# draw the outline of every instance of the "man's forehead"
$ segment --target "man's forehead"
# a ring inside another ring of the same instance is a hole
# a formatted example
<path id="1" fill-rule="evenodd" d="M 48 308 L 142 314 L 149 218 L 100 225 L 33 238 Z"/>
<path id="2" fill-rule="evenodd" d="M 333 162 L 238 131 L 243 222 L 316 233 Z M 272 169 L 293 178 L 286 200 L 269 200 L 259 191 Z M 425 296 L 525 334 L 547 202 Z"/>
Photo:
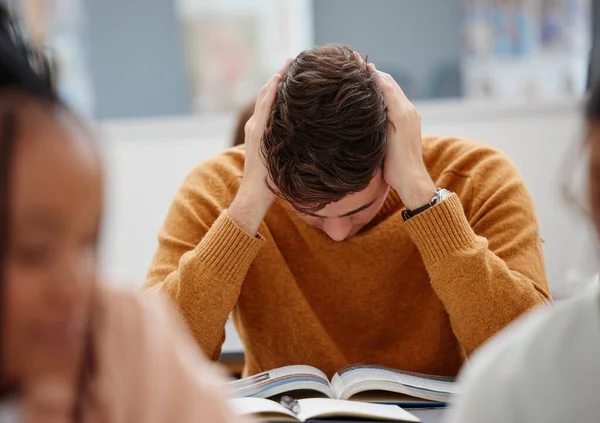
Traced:
<path id="1" fill-rule="evenodd" d="M 372 205 L 377 199 L 380 193 L 383 180 L 381 177 L 375 178 L 371 182 L 368 187 L 361 191 L 349 194 L 347 196 L 336 202 L 329 203 L 323 208 L 315 210 L 306 209 L 302 207 L 293 207 L 300 212 L 318 217 L 341 217 L 353 214 L 361 211 Z"/>
<path id="2" fill-rule="evenodd" d="M 314 213 L 321 214 L 334 215 L 347 213 L 348 212 L 361 207 L 373 200 L 373 196 L 372 192 L 361 191 L 361 192 L 350 194 L 344 198 L 339 201 L 328 204 L 320 210 L 319 210 Z"/>

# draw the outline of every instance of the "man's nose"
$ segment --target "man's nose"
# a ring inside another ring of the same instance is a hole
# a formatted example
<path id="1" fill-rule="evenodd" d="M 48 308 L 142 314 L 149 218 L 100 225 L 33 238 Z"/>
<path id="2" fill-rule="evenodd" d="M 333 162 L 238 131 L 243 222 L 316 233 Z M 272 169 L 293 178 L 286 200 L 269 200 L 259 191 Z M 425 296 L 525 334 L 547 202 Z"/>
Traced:
<path id="1" fill-rule="evenodd" d="M 343 241 L 348 236 L 351 231 L 352 227 L 351 221 L 349 217 L 340 217 L 338 218 L 328 218 L 324 220 L 323 226 L 323 230 L 332 240 L 337 241 Z"/>

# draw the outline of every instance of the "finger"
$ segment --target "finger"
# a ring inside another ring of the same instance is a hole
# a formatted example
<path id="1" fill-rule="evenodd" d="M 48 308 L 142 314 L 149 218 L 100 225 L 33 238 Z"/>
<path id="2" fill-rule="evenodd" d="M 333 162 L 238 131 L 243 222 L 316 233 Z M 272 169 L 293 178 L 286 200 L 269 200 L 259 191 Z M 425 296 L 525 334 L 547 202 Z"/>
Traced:
<path id="1" fill-rule="evenodd" d="M 266 126 L 269 117 L 271 112 L 281 78 L 277 73 L 275 78 L 272 82 L 268 88 L 261 102 L 257 103 L 257 107 L 255 113 L 255 119 L 256 129 L 262 132 Z"/>
<path id="2" fill-rule="evenodd" d="M 407 97 L 405 93 L 399 85 L 390 74 L 380 71 L 376 71 L 379 77 L 378 80 L 380 88 L 384 96 L 394 96 L 402 102 L 410 102 Z"/>
<path id="3" fill-rule="evenodd" d="M 374 64 L 371 63 L 373 69 L 377 74 L 384 82 L 388 84 L 393 85 L 394 81 L 390 74 L 380 70 L 377 70 Z"/>
<path id="4" fill-rule="evenodd" d="M 388 92 L 392 87 L 386 73 L 383 72 L 376 69 L 374 64 L 370 64 L 369 66 L 371 66 L 377 77 L 376 79 L 377 83 L 384 94 Z"/>
<path id="5" fill-rule="evenodd" d="M 289 67 L 291 63 L 295 60 L 293 57 L 289 57 L 285 62 L 283 66 L 278 70 L 277 74 L 280 75 L 281 78 L 283 78 Z"/>
<path id="6" fill-rule="evenodd" d="M 286 60 L 284 64 L 267 82 L 260 91 L 255 104 L 254 114 L 258 111 L 259 106 L 262 102 L 269 91 L 271 85 L 274 81 L 278 79 L 280 81 L 294 59 L 290 57 Z"/>
<path id="7" fill-rule="evenodd" d="M 408 100 L 405 93 L 399 85 L 391 75 L 387 73 L 379 71 L 377 71 L 386 82 L 392 89 L 392 90 L 397 91 L 403 100 Z"/>
<path id="8" fill-rule="evenodd" d="M 376 68 L 374 64 L 373 63 L 369 63 L 367 66 L 367 70 L 371 72 L 375 72 L 376 70 Z"/>
<path id="9" fill-rule="evenodd" d="M 257 112 L 259 105 L 262 101 L 264 97 L 266 91 L 270 85 L 271 79 L 269 79 L 265 85 L 260 90 L 255 102 L 254 110 L 253 115 Z"/>
<path id="10" fill-rule="evenodd" d="M 364 59 L 362 57 L 359 52 L 355 51 L 353 53 L 353 57 L 357 60 L 362 63 L 364 63 Z"/>
<path id="11" fill-rule="evenodd" d="M 264 98 L 269 89 L 270 85 L 274 80 L 278 78 L 281 80 L 283 76 L 289 67 L 289 66 L 295 59 L 290 57 L 286 60 L 284 64 L 267 82 L 260 91 L 255 104 L 255 111 L 257 110 L 258 104 L 260 104 Z"/>
<path id="12" fill-rule="evenodd" d="M 259 94 L 255 103 L 254 114 L 258 112 L 261 104 L 272 88 L 273 83 L 279 83 L 281 80 L 281 76 L 277 73 L 272 76 L 262 88 L 259 93 Z"/>

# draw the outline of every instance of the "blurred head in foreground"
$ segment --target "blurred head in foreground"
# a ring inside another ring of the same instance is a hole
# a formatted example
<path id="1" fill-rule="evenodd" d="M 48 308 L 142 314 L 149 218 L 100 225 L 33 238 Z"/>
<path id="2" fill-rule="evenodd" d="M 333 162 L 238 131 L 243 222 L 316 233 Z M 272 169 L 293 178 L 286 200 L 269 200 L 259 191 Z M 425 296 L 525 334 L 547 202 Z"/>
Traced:
<path id="1" fill-rule="evenodd" d="M 3 392 L 17 390 L 34 377 L 53 372 L 71 375 L 73 379 L 81 377 L 80 369 L 92 364 L 84 362 L 87 356 L 89 319 L 97 271 L 97 248 L 102 206 L 102 178 L 100 162 L 87 127 L 58 99 L 52 83 L 51 65 L 44 56 L 26 44 L 5 6 L 0 2 L 0 255 L 1 353 L 0 384 Z"/>
<path id="2" fill-rule="evenodd" d="M 240 421 L 227 406 L 224 384 L 220 374 L 208 364 L 177 314 L 153 294 L 142 297 L 97 284 L 97 250 L 103 200 L 101 163 L 88 128 L 59 100 L 53 88 L 49 62 L 23 41 L 15 24 L 0 2 L 0 387 L 1 415 L 5 411 L 4 400 L 14 398 L 19 417 L 30 423 L 52 421 L 124 423 L 134 422 L 161 423 L 176 421 L 182 423 L 200 422 L 231 423 Z"/>

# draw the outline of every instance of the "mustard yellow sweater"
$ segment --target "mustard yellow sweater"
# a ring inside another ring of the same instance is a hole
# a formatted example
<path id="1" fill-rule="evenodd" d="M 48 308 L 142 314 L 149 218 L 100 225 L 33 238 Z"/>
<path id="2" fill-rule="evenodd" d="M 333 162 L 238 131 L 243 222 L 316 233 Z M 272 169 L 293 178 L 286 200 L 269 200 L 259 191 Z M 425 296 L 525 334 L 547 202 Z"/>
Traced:
<path id="1" fill-rule="evenodd" d="M 175 197 L 159 237 L 159 244 L 145 284 L 168 293 L 179 307 L 191 331 L 207 356 L 217 361 L 224 338 L 224 326 L 230 313 L 245 345 L 247 375 L 290 364 L 310 364 L 330 375 L 344 366 L 355 363 L 379 364 L 429 374 L 455 375 L 467 355 L 520 314 L 549 298 L 538 225 L 531 197 L 514 165 L 501 153 L 483 144 L 461 139 L 425 137 L 423 147 L 425 162 L 436 185 L 453 191 L 456 195 L 405 222 L 400 214 L 404 207 L 395 192 L 391 191 L 381 211 L 367 228 L 348 240 L 336 243 L 298 218 L 280 199 L 271 207 L 256 237 L 249 236 L 228 216 L 227 210 L 241 182 L 244 160 L 244 146 L 231 149 L 198 165 L 189 175 Z"/>

